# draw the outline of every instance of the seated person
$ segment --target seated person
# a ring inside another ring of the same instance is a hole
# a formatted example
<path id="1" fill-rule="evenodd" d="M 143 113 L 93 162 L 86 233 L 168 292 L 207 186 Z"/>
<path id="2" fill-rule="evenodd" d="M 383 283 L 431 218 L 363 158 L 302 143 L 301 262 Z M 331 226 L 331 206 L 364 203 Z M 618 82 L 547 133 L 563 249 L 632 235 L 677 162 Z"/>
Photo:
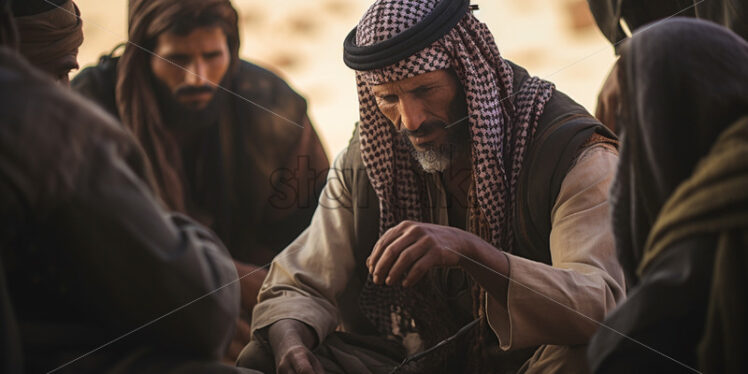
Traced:
<path id="1" fill-rule="evenodd" d="M 144 155 L 130 134 L 122 130 L 115 120 L 77 95 L 53 83 L 49 76 L 29 67 L 28 61 L 7 46 L 19 45 L 6 0 L 0 1 L 0 98 L 0 218 L 0 372 L 11 374 L 51 372 L 70 373 L 239 373 L 247 371 L 217 363 L 229 342 L 239 310 L 239 289 L 234 265 L 219 240 L 208 230 L 182 216 L 167 214 L 152 193 L 153 177 Z"/>
<path id="2" fill-rule="evenodd" d="M 748 0 L 659 0 L 655 1 L 647 0 L 588 0 L 589 6 L 598 26 L 603 34 L 615 48 L 617 54 L 621 44 L 627 37 L 621 23 L 625 23 L 632 33 L 657 21 L 674 17 L 693 17 L 718 23 L 732 30 L 748 41 Z M 612 130 L 616 130 L 616 118 L 619 108 L 619 98 L 614 94 L 619 91 L 617 77 L 616 65 L 614 65 L 599 94 L 596 115 L 602 122 Z M 630 274 L 626 276 L 631 279 Z"/>
<path id="3" fill-rule="evenodd" d="M 360 104 L 360 122 L 347 149 L 338 156 L 310 227 L 275 259 L 253 314 L 253 340 L 239 357 L 239 365 L 270 372 L 389 373 L 409 354 L 410 361 L 397 370 L 426 373 L 539 372 L 585 372 L 584 347 L 604 316 L 624 297 L 623 275 L 615 255 L 612 232 L 608 220 L 608 190 L 618 158 L 612 134 L 551 83 L 529 75 L 526 70 L 502 58 L 488 28 L 471 14 L 468 0 L 377 0 L 345 40 L 345 63 L 356 71 Z M 450 343 L 430 349 L 451 336 Z"/>
<path id="4" fill-rule="evenodd" d="M 626 301 L 609 316 L 592 341 L 588 356 L 596 373 L 678 372 L 743 373 L 748 369 L 745 353 L 747 336 L 746 321 L 748 303 L 746 299 L 748 231 L 748 61 L 748 43 L 728 30 L 710 22 L 674 18 L 637 34 L 624 45 L 619 65 L 622 104 L 621 131 L 623 140 L 619 170 L 612 192 L 613 218 L 617 246 L 638 286 L 631 290 Z"/>
<path id="5" fill-rule="evenodd" d="M 124 126 L 134 133 L 152 162 L 160 195 L 170 209 L 187 214 L 215 231 L 231 253 L 241 277 L 244 318 L 238 323 L 240 333 L 227 355 L 232 361 L 248 340 L 250 313 L 257 300 L 257 293 L 267 271 L 264 266 L 308 226 L 329 168 L 329 161 L 307 114 L 307 102 L 273 73 L 239 58 L 238 15 L 229 0 L 129 0 L 129 40 L 121 57 L 105 56 L 99 65 L 85 69 L 73 80 L 72 87 L 121 120 Z"/>

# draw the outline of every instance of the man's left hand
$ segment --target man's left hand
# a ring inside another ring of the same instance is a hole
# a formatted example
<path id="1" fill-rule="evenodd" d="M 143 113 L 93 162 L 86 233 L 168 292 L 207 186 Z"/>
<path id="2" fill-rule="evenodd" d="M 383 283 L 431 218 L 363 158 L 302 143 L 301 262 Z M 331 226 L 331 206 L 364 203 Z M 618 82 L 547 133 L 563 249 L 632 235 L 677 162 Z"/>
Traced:
<path id="1" fill-rule="evenodd" d="M 404 221 L 386 232 L 375 245 L 370 256 L 367 260 L 366 264 L 373 277 L 374 283 L 379 284 L 395 285 L 402 281 L 402 286 L 407 287 L 416 283 L 432 268 L 436 266 L 445 267 L 460 265 L 466 257 L 470 257 L 474 247 L 481 239 L 470 233 L 453 227 L 409 221 Z"/>

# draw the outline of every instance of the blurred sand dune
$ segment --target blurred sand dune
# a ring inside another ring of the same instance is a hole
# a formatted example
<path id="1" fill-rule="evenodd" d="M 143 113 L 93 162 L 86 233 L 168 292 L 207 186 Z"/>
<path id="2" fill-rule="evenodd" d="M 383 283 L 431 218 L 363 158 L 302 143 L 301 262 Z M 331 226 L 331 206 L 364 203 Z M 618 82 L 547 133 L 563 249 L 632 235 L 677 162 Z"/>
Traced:
<path id="1" fill-rule="evenodd" d="M 342 40 L 373 1 L 367 0 L 279 0 L 268 2 L 253 0 L 233 0 L 241 16 L 242 43 L 241 56 L 277 72 L 308 99 L 312 119 L 332 157 L 346 146 L 358 115 L 358 105 L 353 72 L 342 63 Z M 561 89 L 593 112 L 595 105 L 597 92 L 614 60 L 613 50 L 597 30 L 588 13 L 585 0 L 472 0 L 482 7 L 477 15 L 493 32 L 503 56 L 526 67 L 533 74 L 552 81 Z M 81 10 L 84 23 L 85 41 L 80 50 L 81 67 L 95 63 L 100 55 L 108 52 L 117 44 L 126 40 L 127 0 L 75 0 Z"/>

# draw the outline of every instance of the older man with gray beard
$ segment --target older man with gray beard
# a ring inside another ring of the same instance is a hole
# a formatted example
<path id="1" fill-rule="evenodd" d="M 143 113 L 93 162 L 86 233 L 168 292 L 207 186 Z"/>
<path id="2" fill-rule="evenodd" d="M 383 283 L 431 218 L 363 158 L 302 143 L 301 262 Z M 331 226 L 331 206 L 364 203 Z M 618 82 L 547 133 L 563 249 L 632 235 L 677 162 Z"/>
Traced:
<path id="1" fill-rule="evenodd" d="M 624 277 L 616 258 L 609 219 L 608 190 L 618 160 L 614 137 L 582 108 L 548 82 L 529 75 L 526 70 L 502 58 L 488 28 L 471 14 L 468 0 L 380 0 L 374 3 L 345 41 L 344 60 L 356 72 L 361 118 L 348 148 L 337 157 L 310 228 L 274 260 L 253 313 L 253 340 L 240 357 L 239 365 L 282 373 L 369 373 L 416 372 L 430 373 L 585 372 L 584 346 L 603 318 L 624 296 Z"/>

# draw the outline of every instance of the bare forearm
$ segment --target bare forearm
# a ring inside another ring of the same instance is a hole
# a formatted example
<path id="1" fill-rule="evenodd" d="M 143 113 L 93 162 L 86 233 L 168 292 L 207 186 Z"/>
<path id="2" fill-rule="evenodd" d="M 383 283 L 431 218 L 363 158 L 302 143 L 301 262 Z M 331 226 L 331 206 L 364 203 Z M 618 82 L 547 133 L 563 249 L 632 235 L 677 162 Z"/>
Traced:
<path id="1" fill-rule="evenodd" d="M 507 290 L 509 283 L 509 265 L 507 256 L 501 251 L 481 240 L 476 240 L 469 247 L 465 256 L 461 256 L 460 266 L 467 272 L 490 294 L 503 306 L 506 307 Z"/>
<path id="2" fill-rule="evenodd" d="M 275 355 L 279 354 L 287 351 L 289 347 L 300 345 L 310 349 L 314 348 L 317 344 L 317 338 L 315 332 L 307 325 L 297 320 L 291 319 L 282 319 L 270 326 L 268 333 L 269 342 Z"/>

